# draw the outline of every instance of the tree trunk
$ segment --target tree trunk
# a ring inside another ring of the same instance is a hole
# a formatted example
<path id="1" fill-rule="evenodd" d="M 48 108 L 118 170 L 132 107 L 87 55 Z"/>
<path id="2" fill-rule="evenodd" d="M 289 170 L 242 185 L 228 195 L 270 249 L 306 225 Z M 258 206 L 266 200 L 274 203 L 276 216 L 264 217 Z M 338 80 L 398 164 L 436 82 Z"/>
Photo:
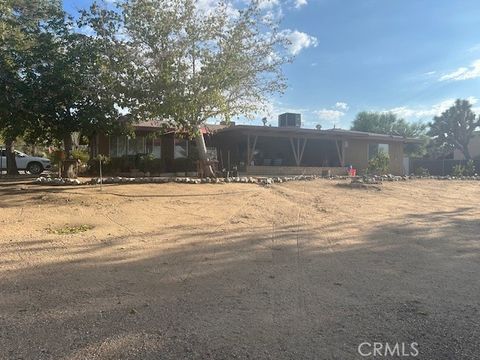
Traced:
<path id="1" fill-rule="evenodd" d="M 6 144 L 6 159 L 7 171 L 7 175 L 19 175 L 16 162 L 16 158 L 14 150 L 14 143 L 15 143 L 14 139 L 8 138 L 7 138 L 5 142 Z"/>
<path id="2" fill-rule="evenodd" d="M 464 156 L 467 161 L 471 160 L 471 157 L 470 152 L 468 148 L 468 143 L 467 145 L 463 145 L 462 147 L 462 151 Z"/>
<path id="3" fill-rule="evenodd" d="M 207 177 L 215 177 L 215 174 L 212 168 L 213 167 L 207 163 L 212 159 L 208 159 L 207 151 L 205 141 L 202 132 L 197 128 L 198 135 L 196 136 L 195 140 L 197 147 L 199 158 L 199 162 L 198 166 L 200 171 L 199 172 L 199 176 L 202 177 L 206 176 Z"/>
<path id="4" fill-rule="evenodd" d="M 72 139 L 71 134 L 64 135 L 64 141 L 63 139 L 65 154 L 65 159 L 62 163 L 61 172 L 61 176 L 64 178 L 77 178 L 77 161 L 72 158 Z"/>

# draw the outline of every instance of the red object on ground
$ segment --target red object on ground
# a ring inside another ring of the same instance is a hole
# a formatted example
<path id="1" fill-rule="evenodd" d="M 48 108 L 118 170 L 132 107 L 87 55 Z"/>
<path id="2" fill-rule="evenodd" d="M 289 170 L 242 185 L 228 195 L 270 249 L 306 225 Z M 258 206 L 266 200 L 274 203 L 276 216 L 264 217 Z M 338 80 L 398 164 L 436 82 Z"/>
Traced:
<path id="1" fill-rule="evenodd" d="M 356 176 L 356 169 L 354 168 L 350 169 L 349 170 L 349 176 L 353 176 L 352 177 Z"/>

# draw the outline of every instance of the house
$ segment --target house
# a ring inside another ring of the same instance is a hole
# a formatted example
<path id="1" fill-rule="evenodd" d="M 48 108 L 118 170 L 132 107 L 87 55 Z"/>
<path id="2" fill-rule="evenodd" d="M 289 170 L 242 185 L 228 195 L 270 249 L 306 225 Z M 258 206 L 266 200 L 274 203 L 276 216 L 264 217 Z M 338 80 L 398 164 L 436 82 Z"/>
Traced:
<path id="1" fill-rule="evenodd" d="M 468 147 L 470 154 L 471 158 L 476 160 L 480 159 L 480 131 L 473 131 L 473 136 L 470 140 Z M 453 155 L 454 160 L 465 160 L 465 158 L 462 152 L 457 149 L 455 149 Z"/>
<path id="2" fill-rule="evenodd" d="M 139 163 L 142 157 L 146 155 L 153 161 L 154 167 L 151 172 L 156 173 L 192 172 L 196 170 L 195 158 L 197 160 L 195 141 L 172 130 L 166 130 L 162 128 L 163 122 L 152 120 L 150 121 L 143 121 L 133 125 L 135 136 L 97 134 L 91 144 L 91 156 L 104 155 L 109 157 L 115 164 L 115 172 L 129 172 L 139 168 Z M 217 151 L 213 144 L 212 136 L 215 131 L 227 125 L 217 125 L 207 124 L 201 128 L 210 158 L 216 159 Z"/>
<path id="3" fill-rule="evenodd" d="M 407 139 L 402 137 L 337 129 L 324 130 L 308 129 L 296 127 L 278 127 L 239 125 L 220 129 L 214 135 L 219 160 L 224 167 L 238 166 L 239 170 L 249 175 L 281 175 L 304 174 L 321 174 L 327 172 L 334 174 L 345 174 L 345 168 L 351 166 L 361 172 L 367 168 L 369 160 L 381 150 L 390 156 L 390 170 L 393 174 L 404 175 L 404 144 L 418 141 L 414 139 Z"/>
<path id="4" fill-rule="evenodd" d="M 347 167 L 351 166 L 361 172 L 367 168 L 369 160 L 382 150 L 390 156 L 390 170 L 393 174 L 404 175 L 404 145 L 418 140 L 394 136 L 338 129 L 322 130 L 301 128 L 301 122 L 296 114 L 282 114 L 279 118 L 279 126 L 225 125 L 205 125 L 202 129 L 210 159 L 218 160 L 220 169 L 231 170 L 235 168 L 241 173 L 251 175 L 338 174 L 345 174 Z M 173 131 L 159 135 L 160 124 L 151 120 L 134 125 L 136 137 L 99 135 L 96 140 L 96 153 L 106 155 L 113 159 L 118 158 L 128 159 L 132 162 L 140 156 L 147 154 L 158 161 L 154 172 L 172 172 L 195 171 L 196 148 L 195 142 L 181 136 Z"/>

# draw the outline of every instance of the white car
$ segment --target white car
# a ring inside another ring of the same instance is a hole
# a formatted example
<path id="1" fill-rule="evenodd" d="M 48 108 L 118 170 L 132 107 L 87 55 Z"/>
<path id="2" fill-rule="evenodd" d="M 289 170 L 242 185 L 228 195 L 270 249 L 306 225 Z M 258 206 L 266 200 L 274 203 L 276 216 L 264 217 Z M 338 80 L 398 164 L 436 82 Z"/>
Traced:
<path id="1" fill-rule="evenodd" d="M 27 171 L 32 174 L 37 175 L 41 174 L 43 171 L 51 168 L 51 162 L 48 158 L 30 156 L 26 154 L 19 151 L 15 150 L 16 163 L 18 170 L 23 170 Z M 7 168 L 6 163 L 6 150 L 2 149 L 0 159 L 0 167 L 3 171 Z"/>

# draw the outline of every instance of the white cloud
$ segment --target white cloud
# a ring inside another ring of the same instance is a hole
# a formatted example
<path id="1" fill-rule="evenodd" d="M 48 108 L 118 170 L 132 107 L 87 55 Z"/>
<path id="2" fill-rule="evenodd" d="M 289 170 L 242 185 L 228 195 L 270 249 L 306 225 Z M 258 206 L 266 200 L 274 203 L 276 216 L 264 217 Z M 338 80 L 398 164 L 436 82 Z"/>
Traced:
<path id="1" fill-rule="evenodd" d="M 270 9 L 279 5 L 279 0 L 258 0 L 258 5 L 260 9 Z"/>
<path id="2" fill-rule="evenodd" d="M 458 81 L 472 79 L 480 77 L 480 59 L 476 59 L 469 67 L 461 67 L 454 71 L 443 75 L 439 79 L 439 81 Z"/>
<path id="3" fill-rule="evenodd" d="M 328 122 L 334 123 L 340 120 L 345 114 L 345 112 L 339 110 L 325 109 L 315 110 L 314 112 L 318 117 L 321 120 L 330 121 Z"/>
<path id="4" fill-rule="evenodd" d="M 301 50 L 311 47 L 315 47 L 318 45 L 318 41 L 316 37 L 307 34 L 296 30 L 287 29 L 279 33 L 286 38 L 290 43 L 288 47 L 289 52 L 293 55 L 299 54 Z"/>
<path id="5" fill-rule="evenodd" d="M 349 107 L 347 103 L 345 102 L 338 102 L 335 104 L 335 108 L 340 110 L 347 111 L 348 111 Z"/>
<path id="6" fill-rule="evenodd" d="M 294 0 L 294 7 L 298 9 L 302 7 L 307 5 L 308 3 L 308 1 L 306 0 Z"/>
<path id="7" fill-rule="evenodd" d="M 456 99 L 450 98 L 452 99 L 447 99 L 432 105 L 429 107 L 409 107 L 405 106 L 393 108 L 383 111 L 386 112 L 391 112 L 402 118 L 416 120 L 428 118 L 430 119 L 434 117 L 440 115 L 454 104 Z M 466 99 L 473 105 L 479 101 L 476 97 L 471 96 Z"/>

